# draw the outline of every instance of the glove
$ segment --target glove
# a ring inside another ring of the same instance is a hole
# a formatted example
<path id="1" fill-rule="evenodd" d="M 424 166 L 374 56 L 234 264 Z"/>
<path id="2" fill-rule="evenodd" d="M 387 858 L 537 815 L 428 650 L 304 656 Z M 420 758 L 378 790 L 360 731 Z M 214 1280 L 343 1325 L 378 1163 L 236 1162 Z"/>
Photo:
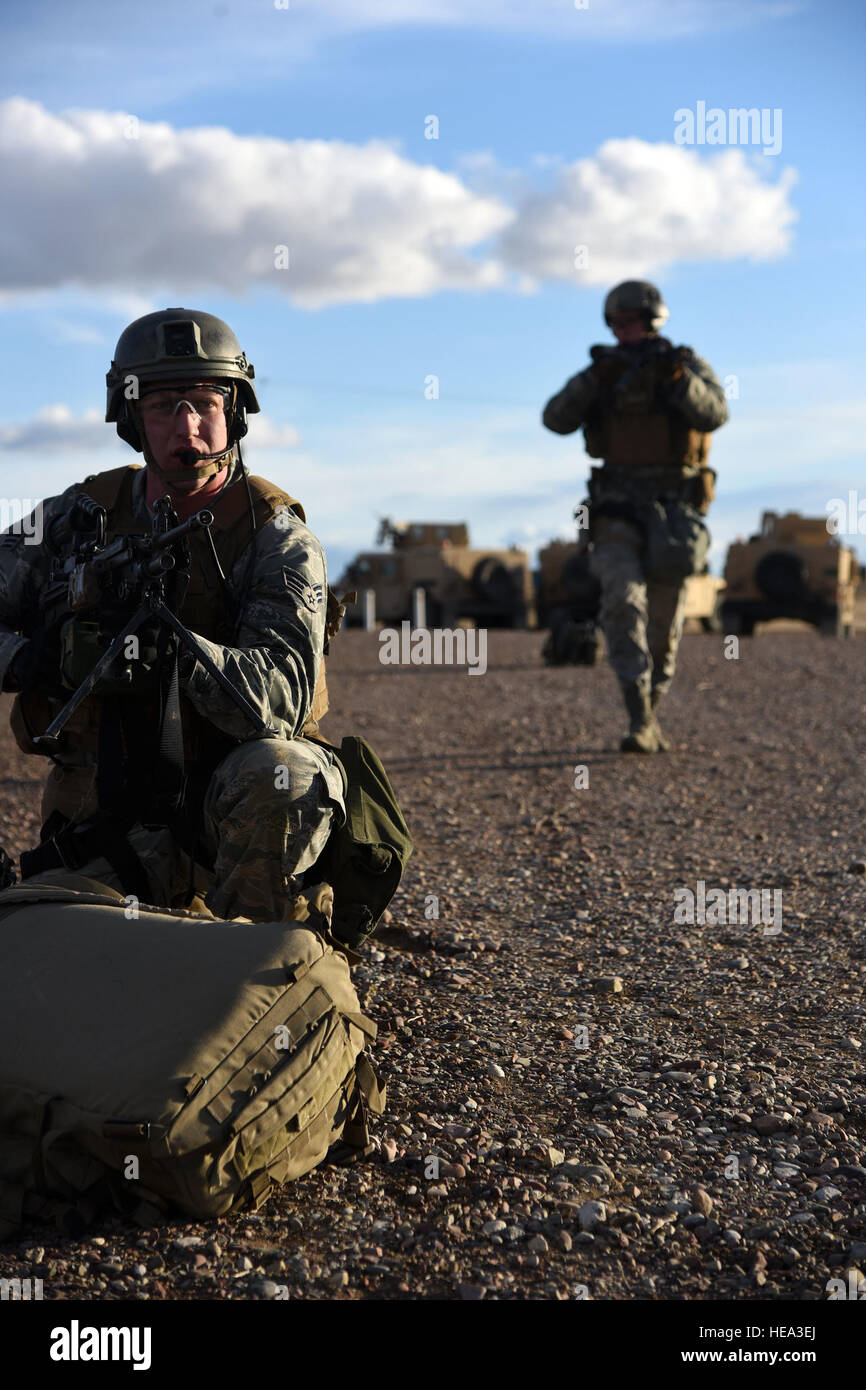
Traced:
<path id="1" fill-rule="evenodd" d="M 662 393 L 666 395 L 673 391 L 676 386 L 684 376 L 687 364 L 686 350 L 681 348 L 672 349 L 653 357 L 652 362 L 655 379 L 657 386 Z"/>
<path id="2" fill-rule="evenodd" d="M 627 359 L 616 350 L 613 349 L 594 359 L 591 370 L 593 379 L 599 388 L 608 389 L 614 387 L 626 369 Z"/>
<path id="3" fill-rule="evenodd" d="M 22 692 L 37 689 L 44 694 L 66 697 L 70 693 L 61 681 L 60 668 L 61 656 L 59 626 L 37 631 L 15 654 L 7 670 L 2 689 L 12 692 Z"/>

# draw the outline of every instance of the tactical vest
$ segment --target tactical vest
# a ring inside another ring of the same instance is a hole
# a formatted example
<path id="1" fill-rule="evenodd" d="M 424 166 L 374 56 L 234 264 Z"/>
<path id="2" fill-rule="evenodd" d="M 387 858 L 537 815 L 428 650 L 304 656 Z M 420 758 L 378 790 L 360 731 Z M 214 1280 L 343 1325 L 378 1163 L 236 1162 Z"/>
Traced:
<path id="1" fill-rule="evenodd" d="M 656 411 L 645 414 L 624 415 L 611 410 L 598 410 L 584 425 L 585 447 L 590 457 L 602 459 L 615 469 L 640 469 L 644 467 L 662 467 L 687 472 L 703 467 L 709 455 L 710 435 L 690 428 L 686 421 L 672 412 Z"/>
<path id="2" fill-rule="evenodd" d="M 205 532 L 196 530 L 187 537 L 191 554 L 188 589 L 178 616 L 193 633 L 216 643 L 230 645 L 235 621 L 215 567 Z M 249 503 L 240 477 L 207 506 L 215 518 L 210 531 L 224 573 L 228 576 L 250 542 Z M 133 481 L 142 466 L 133 464 L 100 473 L 85 480 L 85 492 L 107 510 L 107 537 L 142 533 L 143 525 L 133 512 Z M 181 694 L 185 762 L 213 768 L 238 741 L 229 737 L 203 717 L 188 698 Z M 93 695 L 84 701 L 63 730 L 58 761 L 71 764 L 96 763 L 102 700 Z M 44 732 L 65 702 L 30 690 L 16 696 L 10 721 L 18 744 L 24 753 L 44 755 L 41 747 L 32 742 L 33 734 Z M 283 508 L 290 508 L 305 522 L 302 505 L 264 478 L 248 476 L 257 525 L 260 529 Z M 314 691 L 311 712 L 300 733 L 315 733 L 329 705 L 323 659 Z M 159 713 L 154 705 L 150 727 L 155 729 Z M 50 804 L 75 815 L 55 798 Z M 70 777 L 70 794 L 79 780 Z"/>

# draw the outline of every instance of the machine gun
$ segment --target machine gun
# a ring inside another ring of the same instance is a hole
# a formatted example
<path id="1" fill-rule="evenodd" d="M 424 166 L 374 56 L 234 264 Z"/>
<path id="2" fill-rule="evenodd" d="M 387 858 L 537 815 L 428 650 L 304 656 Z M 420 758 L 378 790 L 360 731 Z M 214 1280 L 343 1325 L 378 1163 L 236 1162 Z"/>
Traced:
<path id="1" fill-rule="evenodd" d="M 44 733 L 33 738 L 50 755 L 58 749 L 60 733 L 78 708 L 101 685 L 114 691 L 132 684 L 132 671 L 118 662 L 126 656 L 128 639 L 154 620 L 169 628 L 181 646 L 190 651 L 250 720 L 258 733 L 274 735 L 277 731 L 263 720 L 252 705 L 220 670 L 171 608 L 181 607 L 189 579 L 190 552 L 186 537 L 195 531 L 210 528 L 215 518 L 204 509 L 180 524 L 168 495 L 156 501 L 152 534 L 126 535 L 107 540 L 107 511 L 86 494 L 80 494 L 63 525 L 67 537 L 71 534 L 73 552 L 55 564 L 40 598 L 41 621 L 46 627 L 66 615 L 63 627 L 70 663 L 65 675 L 74 692 Z M 101 625 L 82 616 L 88 613 L 119 616 L 122 626 L 82 680 L 72 655 L 74 624 L 92 653 L 100 649 Z M 59 541 L 56 533 L 52 533 L 53 544 Z"/>

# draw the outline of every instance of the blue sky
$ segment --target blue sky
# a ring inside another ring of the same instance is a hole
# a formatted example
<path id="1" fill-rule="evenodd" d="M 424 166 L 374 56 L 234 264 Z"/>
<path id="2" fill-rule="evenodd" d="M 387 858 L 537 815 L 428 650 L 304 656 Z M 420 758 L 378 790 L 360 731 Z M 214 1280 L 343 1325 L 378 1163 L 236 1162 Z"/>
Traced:
<path id="1" fill-rule="evenodd" d="M 49 496 L 74 478 L 134 458 L 104 423 L 104 375 L 118 334 L 133 316 L 170 303 L 206 308 L 231 322 L 256 367 L 264 416 L 250 435 L 247 462 L 300 497 L 328 552 L 332 577 L 353 551 L 371 546 L 378 516 L 468 521 L 478 543 L 538 545 L 568 529 L 589 468 L 579 435 L 560 439 L 540 427 L 543 402 L 588 360 L 589 344 L 609 340 L 600 315 L 607 287 L 634 274 L 656 280 L 670 305 L 669 336 L 698 350 L 729 383 L 731 420 L 713 442 L 720 494 L 710 516 L 717 569 L 729 540 L 754 529 L 764 506 L 822 515 L 830 498 L 862 488 L 864 183 L 862 159 L 864 8 L 856 3 L 686 0 L 591 0 L 583 11 L 562 0 L 369 0 L 167 4 L 35 3 L 5 15 L 0 81 L 0 161 L 7 198 L 0 287 L 7 393 L 0 409 L 0 462 L 3 498 Z M 705 107 L 766 109 L 782 139 L 776 155 L 756 144 L 678 145 L 675 112 Z M 289 246 L 289 270 L 273 267 L 276 245 Z M 428 376 L 439 377 L 439 399 L 424 398 Z M 576 244 L 587 246 L 588 267 L 574 268 Z M 866 535 L 850 538 L 866 560 Z M 439 139 L 424 138 L 434 115 Z"/>

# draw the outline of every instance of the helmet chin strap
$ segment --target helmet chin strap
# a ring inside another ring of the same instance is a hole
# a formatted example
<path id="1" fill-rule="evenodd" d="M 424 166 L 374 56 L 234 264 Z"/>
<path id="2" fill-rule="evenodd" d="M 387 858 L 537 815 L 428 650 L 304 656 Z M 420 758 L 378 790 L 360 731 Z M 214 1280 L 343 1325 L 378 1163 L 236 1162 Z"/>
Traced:
<path id="1" fill-rule="evenodd" d="M 143 452 L 148 466 L 159 479 L 170 487 L 173 483 L 203 482 L 222 471 L 236 456 L 236 446 L 230 443 L 224 450 L 214 453 L 202 455 L 191 449 L 177 451 L 185 466 L 174 469 L 166 469 L 157 463 L 149 449 L 146 445 Z"/>

